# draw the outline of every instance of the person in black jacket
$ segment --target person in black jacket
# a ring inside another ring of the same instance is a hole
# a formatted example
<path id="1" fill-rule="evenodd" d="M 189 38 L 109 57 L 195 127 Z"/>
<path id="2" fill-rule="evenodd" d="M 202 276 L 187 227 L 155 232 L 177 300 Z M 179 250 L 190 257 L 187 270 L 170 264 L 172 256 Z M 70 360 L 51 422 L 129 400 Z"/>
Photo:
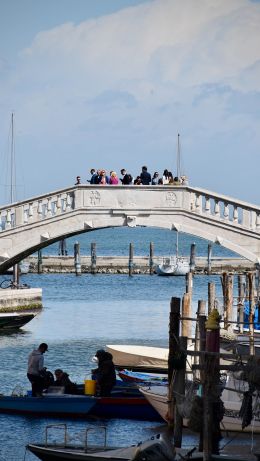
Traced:
<path id="1" fill-rule="evenodd" d="M 143 185 L 150 185 L 151 183 L 152 177 L 151 179 L 151 174 L 147 171 L 147 167 L 145 166 L 143 166 L 142 169 L 142 171 L 140 175 L 141 181 Z"/>
<path id="2" fill-rule="evenodd" d="M 95 356 L 97 357 L 98 361 L 98 368 L 92 371 L 93 377 L 97 382 L 97 390 L 100 396 L 109 396 L 113 387 L 116 382 L 116 376 L 115 367 L 113 361 L 113 355 L 108 352 L 102 349 L 101 349 L 96 352 Z"/>

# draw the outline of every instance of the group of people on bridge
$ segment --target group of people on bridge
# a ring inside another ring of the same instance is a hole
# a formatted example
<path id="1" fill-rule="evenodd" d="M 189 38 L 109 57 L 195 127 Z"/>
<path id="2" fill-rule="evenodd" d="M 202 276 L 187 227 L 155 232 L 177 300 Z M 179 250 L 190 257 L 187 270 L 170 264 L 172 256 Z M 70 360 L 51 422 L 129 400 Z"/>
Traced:
<path id="1" fill-rule="evenodd" d="M 149 172 L 147 166 L 143 166 L 140 174 L 134 178 L 125 168 L 122 168 L 120 172 L 122 176 L 119 178 L 116 172 L 112 170 L 108 175 L 105 169 L 94 169 L 94 168 L 90 170 L 91 177 L 86 181 L 89 183 L 95 185 L 120 185 L 118 184 L 127 185 L 188 185 L 188 180 L 186 176 L 174 176 L 172 172 L 166 169 L 164 170 L 161 176 L 156 170 L 152 176 Z M 81 177 L 77 175 L 75 185 L 81 185 Z"/>
<path id="2" fill-rule="evenodd" d="M 79 386 L 69 379 L 69 374 L 59 368 L 55 370 L 54 375 L 44 367 L 44 355 L 48 350 L 48 345 L 45 343 L 41 343 L 38 348 L 29 353 L 28 362 L 27 376 L 31 384 L 32 390 L 32 397 L 40 397 L 45 389 L 48 393 L 48 389 L 52 386 L 61 387 L 64 393 L 69 394 L 78 394 L 82 393 Z M 96 380 L 97 395 L 102 396 L 109 396 L 113 387 L 116 383 L 116 373 L 112 354 L 102 349 L 98 349 L 95 355 L 95 360 L 98 364 L 97 368 L 92 370 L 92 379 Z"/>

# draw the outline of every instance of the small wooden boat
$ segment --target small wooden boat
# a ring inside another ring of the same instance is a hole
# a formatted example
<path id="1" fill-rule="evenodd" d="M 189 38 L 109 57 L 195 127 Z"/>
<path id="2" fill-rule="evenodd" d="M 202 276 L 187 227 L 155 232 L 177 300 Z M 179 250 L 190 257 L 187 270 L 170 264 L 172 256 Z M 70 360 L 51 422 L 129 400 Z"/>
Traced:
<path id="1" fill-rule="evenodd" d="M 19 329 L 20 328 L 30 321 L 37 315 L 36 313 L 28 312 L 11 312 L 9 313 L 0 313 L 0 333 L 3 332 L 11 330 Z"/>
<path id="2" fill-rule="evenodd" d="M 160 434 L 153 437 L 149 440 L 129 447 L 109 447 L 106 443 L 106 428 L 104 427 L 99 428 L 99 430 L 105 430 L 105 438 L 103 446 L 92 445 L 88 444 L 88 431 L 94 430 L 96 429 L 90 427 L 85 430 L 85 443 L 79 446 L 80 445 L 67 444 L 68 435 L 66 430 L 63 444 L 59 446 L 56 444 L 48 443 L 48 437 L 46 434 L 45 444 L 28 444 L 26 448 L 41 460 L 44 461 L 56 461 L 60 460 L 80 461 L 78 460 L 87 461 L 131 461 L 143 459 L 149 459 L 147 455 L 158 461 L 167 461 L 175 459 L 175 451 L 172 444 Z"/>
<path id="3" fill-rule="evenodd" d="M 113 357 L 113 361 L 116 367 L 125 368 L 129 368 L 133 370 L 144 370 L 147 372 L 154 372 L 154 371 L 163 373 L 167 372 L 168 366 L 168 348 L 163 348 L 133 345 L 106 345 L 107 351 L 111 353 Z"/>

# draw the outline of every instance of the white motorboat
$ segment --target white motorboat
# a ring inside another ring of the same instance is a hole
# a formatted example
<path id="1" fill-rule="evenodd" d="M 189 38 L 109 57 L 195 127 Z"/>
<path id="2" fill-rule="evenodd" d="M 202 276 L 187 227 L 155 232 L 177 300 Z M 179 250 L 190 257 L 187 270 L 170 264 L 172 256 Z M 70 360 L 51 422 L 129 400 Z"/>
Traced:
<path id="1" fill-rule="evenodd" d="M 122 368 L 141 369 L 148 371 L 148 369 L 155 370 L 161 369 L 164 370 L 168 370 L 168 348 L 162 348 L 145 346 L 133 345 L 107 345 L 106 347 L 108 352 L 112 353 L 114 365 Z"/>

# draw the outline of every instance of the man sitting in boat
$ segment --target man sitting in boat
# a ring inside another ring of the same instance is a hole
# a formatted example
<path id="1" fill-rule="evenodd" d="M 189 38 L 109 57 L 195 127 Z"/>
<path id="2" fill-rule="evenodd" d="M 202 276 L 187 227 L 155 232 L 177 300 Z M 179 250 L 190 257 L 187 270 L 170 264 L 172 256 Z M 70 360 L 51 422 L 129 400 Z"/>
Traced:
<path id="1" fill-rule="evenodd" d="M 113 387 L 116 383 L 116 376 L 115 367 L 113 361 L 113 356 L 108 352 L 102 349 L 101 349 L 96 352 L 95 356 L 98 361 L 98 368 L 92 371 L 93 377 L 97 382 L 97 393 L 101 396 L 109 396 Z"/>
<path id="2" fill-rule="evenodd" d="M 64 387 L 64 393 L 67 394 L 76 394 L 78 393 L 77 389 L 77 385 L 70 380 L 69 378 L 69 374 L 65 372 L 61 369 L 56 369 L 54 373 L 56 378 L 53 385 L 56 386 L 60 387 Z"/>

